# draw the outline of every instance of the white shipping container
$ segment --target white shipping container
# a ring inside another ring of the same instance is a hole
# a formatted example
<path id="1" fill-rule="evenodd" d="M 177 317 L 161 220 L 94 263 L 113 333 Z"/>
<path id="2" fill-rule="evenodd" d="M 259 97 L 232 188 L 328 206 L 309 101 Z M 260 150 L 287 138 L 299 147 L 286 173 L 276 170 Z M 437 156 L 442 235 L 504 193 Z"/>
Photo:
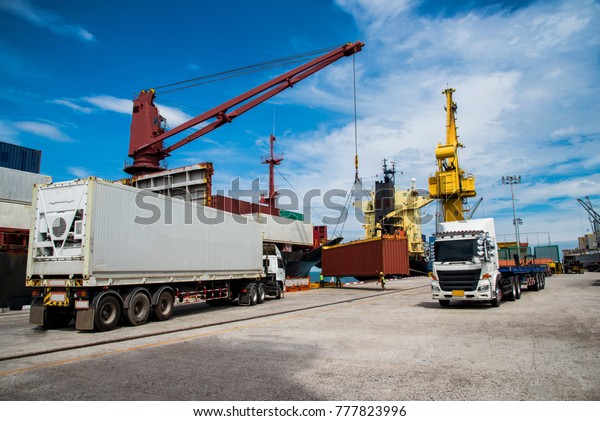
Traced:
<path id="1" fill-rule="evenodd" d="M 31 204 L 34 184 L 46 184 L 51 183 L 52 179 L 48 176 L 12 169 L 0 167 L 0 200 L 17 202 Z"/>
<path id="2" fill-rule="evenodd" d="M 0 200 L 0 228 L 30 229 L 32 216 L 31 209 L 31 205 L 22 203 L 8 202 Z"/>
<path id="3" fill-rule="evenodd" d="M 311 246 L 313 243 L 313 225 L 308 223 L 283 217 L 266 214 L 252 213 L 253 220 L 259 223 L 262 231 L 263 239 L 266 242 Z"/>
<path id="4" fill-rule="evenodd" d="M 33 207 L 36 228 L 30 233 L 30 247 L 28 261 L 27 278 L 42 279 L 42 285 L 51 285 L 52 278 L 83 280 L 83 286 L 118 285 L 228 279 L 252 279 L 260 277 L 262 272 L 262 248 L 260 226 L 249 218 L 159 195 L 143 190 L 94 178 L 39 187 Z"/>

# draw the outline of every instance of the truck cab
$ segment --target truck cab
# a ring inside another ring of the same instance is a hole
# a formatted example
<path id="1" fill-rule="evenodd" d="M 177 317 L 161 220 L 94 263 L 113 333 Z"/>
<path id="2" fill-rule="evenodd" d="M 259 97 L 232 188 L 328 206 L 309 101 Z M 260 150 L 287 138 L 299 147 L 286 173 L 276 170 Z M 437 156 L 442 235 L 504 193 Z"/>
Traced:
<path id="1" fill-rule="evenodd" d="M 263 244 L 263 277 L 268 278 L 270 277 L 279 282 L 284 283 L 285 281 L 285 270 L 282 255 L 278 247 L 274 244 Z"/>
<path id="2" fill-rule="evenodd" d="M 502 295 L 502 275 L 500 274 L 495 232 L 493 218 L 463 221 L 440 223 L 434 244 L 434 255 L 432 271 L 432 298 L 439 301 L 440 305 L 444 307 L 450 305 L 450 300 L 471 301 L 489 301 L 495 306 L 499 305 Z"/>

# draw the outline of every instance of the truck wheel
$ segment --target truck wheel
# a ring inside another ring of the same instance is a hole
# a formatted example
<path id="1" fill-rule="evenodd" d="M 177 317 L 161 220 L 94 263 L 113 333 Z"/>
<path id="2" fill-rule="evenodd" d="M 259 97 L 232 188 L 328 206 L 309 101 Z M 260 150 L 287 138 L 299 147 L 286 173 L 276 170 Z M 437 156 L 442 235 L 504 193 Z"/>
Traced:
<path id="1" fill-rule="evenodd" d="M 522 290 L 521 286 L 521 282 L 519 278 L 515 278 L 514 280 L 516 284 L 516 289 L 517 293 L 516 298 L 517 300 L 521 298 L 521 294 Z"/>
<path id="2" fill-rule="evenodd" d="M 499 307 L 501 303 L 502 297 L 502 293 L 501 288 L 497 282 L 496 284 L 495 290 L 496 296 L 496 298 L 492 299 L 491 302 L 491 306 L 494 307 Z"/>
<path id="3" fill-rule="evenodd" d="M 277 299 L 281 299 L 284 297 L 283 286 L 281 282 L 276 282 L 276 291 L 275 298 Z"/>
<path id="4" fill-rule="evenodd" d="M 95 328 L 99 331 L 110 331 L 116 327 L 121 317 L 121 307 L 118 299 L 112 295 L 106 295 L 101 298 L 96 308 L 94 319 Z"/>
<path id="5" fill-rule="evenodd" d="M 133 326 L 141 325 L 145 323 L 148 319 L 150 314 L 151 306 L 150 301 L 147 295 L 143 292 L 139 290 L 132 298 L 126 313 L 126 319 L 129 324 Z"/>
<path id="6" fill-rule="evenodd" d="M 541 276 L 541 288 L 542 290 L 545 289 L 546 283 L 546 278 L 545 274 L 542 273 Z"/>
<path id="7" fill-rule="evenodd" d="M 450 300 L 439 300 L 439 303 L 441 307 L 449 307 L 450 305 Z"/>
<path id="8" fill-rule="evenodd" d="M 258 289 L 256 284 L 252 283 L 249 287 L 249 293 L 248 291 L 249 297 L 249 305 L 253 306 L 257 304 L 258 300 Z"/>
<path id="9" fill-rule="evenodd" d="M 173 312 L 174 299 L 172 294 L 167 290 L 165 290 L 160 293 L 156 305 L 155 304 L 153 314 L 157 321 L 163 321 L 169 319 Z"/>
<path id="10" fill-rule="evenodd" d="M 44 313 L 44 318 L 43 327 L 47 329 L 58 329 L 67 327 L 73 319 L 73 315 L 71 311 L 67 311 L 61 308 L 47 307 Z"/>
<path id="11" fill-rule="evenodd" d="M 263 283 L 259 283 L 257 286 L 258 289 L 257 294 L 257 303 L 260 304 L 264 303 L 266 294 L 265 287 Z"/>
<path id="12" fill-rule="evenodd" d="M 511 281 L 511 290 L 508 295 L 508 300 L 511 301 L 515 301 L 517 296 L 516 283 L 514 279 L 512 280 Z"/>

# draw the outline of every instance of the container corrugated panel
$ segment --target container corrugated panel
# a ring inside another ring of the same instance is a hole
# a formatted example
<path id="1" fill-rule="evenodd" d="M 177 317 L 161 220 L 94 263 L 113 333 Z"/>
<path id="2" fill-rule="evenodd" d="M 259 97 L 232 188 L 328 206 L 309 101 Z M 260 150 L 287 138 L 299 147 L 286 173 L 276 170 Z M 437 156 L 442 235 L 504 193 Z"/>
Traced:
<path id="1" fill-rule="evenodd" d="M 238 214 L 244 215 L 255 213 L 271 214 L 269 215 L 279 216 L 279 209 L 245 201 L 221 195 L 215 195 L 211 197 L 210 206 L 216 209 Z"/>
<path id="2" fill-rule="evenodd" d="M 0 228 L 6 228 L 23 229 L 30 230 L 32 220 L 31 205 L 22 203 L 8 202 L 0 200 Z"/>
<path id="3" fill-rule="evenodd" d="M 267 242 L 289 244 L 309 246 L 313 245 L 313 225 L 304 222 L 273 215 L 257 214 L 252 215 L 253 220 L 259 223 L 263 234 L 263 240 Z"/>
<path id="4" fill-rule="evenodd" d="M 377 278 L 381 271 L 386 275 L 396 275 L 400 276 L 409 274 L 408 240 L 404 237 L 385 237 L 375 239 L 359 241 L 323 248 L 322 272 L 324 276 L 337 276 L 370 277 Z"/>
<path id="5" fill-rule="evenodd" d="M 28 263 L 28 277 L 54 275 L 58 276 L 81 275 L 88 285 L 120 285 L 144 282 L 181 282 L 217 279 L 242 278 L 257 278 L 262 272 L 262 247 L 260 227 L 249 218 L 118 184 L 91 178 L 68 183 L 60 183 L 38 188 L 38 196 L 33 210 L 37 216 L 35 228 L 30 237 L 31 254 Z M 74 248 L 72 242 L 63 248 L 60 241 L 53 252 L 51 243 L 44 237 L 60 235 L 73 228 L 72 219 L 83 209 L 82 245 Z M 50 256 L 38 255 L 44 250 L 51 250 Z"/>
<path id="6" fill-rule="evenodd" d="M 12 169 L 0 167 L 0 200 L 31 204 L 34 184 L 46 184 L 51 182 L 51 177 L 43 175 Z"/>
<path id="7" fill-rule="evenodd" d="M 41 151 L 28 148 L 0 141 L 0 167 L 10 168 L 12 169 L 34 173 L 40 173 L 41 155 Z"/>
<path id="8" fill-rule="evenodd" d="M 534 254 L 536 258 L 549 258 L 556 262 L 560 261 L 559 249 L 558 245 L 551 245 L 547 246 L 535 246 L 534 250 Z"/>

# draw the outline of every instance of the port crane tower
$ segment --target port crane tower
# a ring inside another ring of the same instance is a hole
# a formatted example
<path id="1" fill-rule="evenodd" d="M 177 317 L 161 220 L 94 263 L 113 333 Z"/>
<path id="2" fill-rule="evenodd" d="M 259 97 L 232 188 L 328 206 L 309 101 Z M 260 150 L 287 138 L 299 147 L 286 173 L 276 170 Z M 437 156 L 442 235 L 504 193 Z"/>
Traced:
<path id="1" fill-rule="evenodd" d="M 459 166 L 458 149 L 464 147 L 458 140 L 455 114 L 458 106 L 451 97 L 455 89 L 449 88 L 442 92 L 446 97 L 446 142 L 443 146 L 440 142 L 435 151 L 438 167 L 435 176 L 429 178 L 429 189 L 431 197 L 441 201 L 443 221 L 447 222 L 465 220 L 464 204 L 467 198 L 476 196 L 475 185 L 475 176 L 467 173 Z"/>

